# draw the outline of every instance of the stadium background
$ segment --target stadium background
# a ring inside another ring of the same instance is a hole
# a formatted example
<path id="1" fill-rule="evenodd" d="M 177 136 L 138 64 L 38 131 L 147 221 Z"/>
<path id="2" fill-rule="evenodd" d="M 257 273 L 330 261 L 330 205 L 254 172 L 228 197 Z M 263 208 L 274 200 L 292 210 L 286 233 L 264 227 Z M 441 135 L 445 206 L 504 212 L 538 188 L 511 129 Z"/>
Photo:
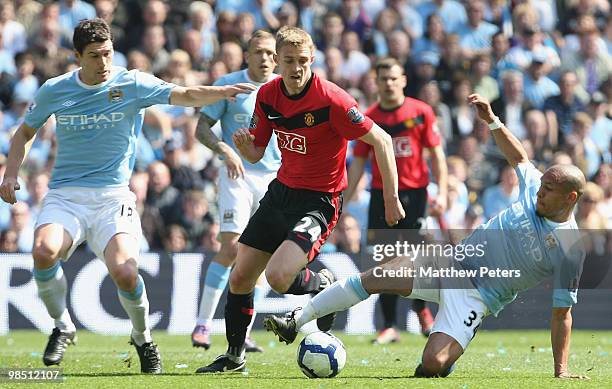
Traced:
<path id="1" fill-rule="evenodd" d="M 223 74 L 241 69 L 246 42 L 257 27 L 274 31 L 284 24 L 298 25 L 312 33 L 318 49 L 313 71 L 348 90 L 364 110 L 376 100 L 376 86 L 371 66 L 378 57 L 393 56 L 404 65 L 408 78 L 407 95 L 423 99 L 434 107 L 449 163 L 449 207 L 443 219 L 449 228 L 472 228 L 511 202 L 516 193 L 516 178 L 504 169 L 505 163 L 487 131 L 464 101 L 467 94 L 474 90 L 491 99 L 495 110 L 522 141 L 535 165 L 544 168 L 553 163 L 574 163 L 582 169 L 590 182 L 575 215 L 580 227 L 594 229 L 593 250 L 609 254 L 612 240 L 608 229 L 612 220 L 612 170 L 610 166 L 610 141 L 612 130 L 612 21 L 609 4 L 606 0 L 443 1 L 437 17 L 428 17 L 435 8 L 432 1 L 406 0 L 249 1 L 245 0 L 192 1 L 0 1 L 0 174 L 4 169 L 10 138 L 19 124 L 39 85 L 49 78 L 76 68 L 71 50 L 71 31 L 80 19 L 97 15 L 111 22 L 115 36 L 115 64 L 154 73 L 165 80 L 181 85 L 210 84 Z M 163 105 L 149 108 L 138 148 L 135 173 L 130 185 L 136 193 L 144 231 L 143 252 L 160 252 L 159 270 L 148 276 L 144 258 L 143 267 L 153 311 L 161 314 L 158 327 L 181 333 L 190 332 L 208 259 L 217 249 L 216 179 L 221 162 L 194 138 L 197 111 Z M 0 335 L 11 329 L 35 327 L 47 331 L 51 323 L 36 296 L 30 270 L 33 227 L 46 187 L 55 152 L 54 123 L 52 119 L 40 130 L 22 170 L 18 205 L 0 204 L 0 252 L 10 255 L 0 257 Z M 357 195 L 345 203 L 345 213 L 324 252 L 355 255 L 362 247 L 369 195 L 365 179 Z M 525 294 L 499 316 L 485 323 L 484 328 L 547 328 L 551 293 L 543 288 Z M 609 281 L 597 290 L 582 290 L 574 321 L 576 328 L 609 328 L 612 312 L 607 305 L 611 294 Z M 75 276 L 87 265 L 101 267 L 85 247 L 63 267 L 73 289 Z M 99 299 L 109 314 L 124 319 L 109 277 L 103 280 Z M 276 298 L 267 302 L 269 311 L 282 311 L 294 306 L 295 300 Z M 176 296 L 179 274 L 189 274 L 191 288 Z M 365 322 L 346 327 L 348 332 L 373 331 L 376 324 Z M 575 84 L 560 77 L 568 70 L 577 75 Z M 480 27 L 474 31 L 466 29 L 464 22 L 473 19 Z M 71 301 L 71 312 L 88 303 Z M 97 292 L 97 279 L 91 281 L 89 293 Z M 172 329 L 172 315 L 184 322 Z M 438 228 L 437 220 L 427 219 L 427 226 Z M 575 97 L 564 104 L 559 95 Z M 401 316 L 405 317 L 407 304 L 402 301 Z M 85 327 L 96 331 L 96 324 L 86 322 Z M 178 271 L 183 265 L 193 273 Z M 374 304 L 367 305 L 371 316 Z M 115 331 L 125 331 L 120 323 Z"/>
<path id="2" fill-rule="evenodd" d="M 165 330 L 170 334 L 190 334 L 197 316 L 198 302 L 206 270 L 210 259 L 199 253 L 183 253 L 172 256 L 167 253 L 148 253 L 141 258 L 141 273 L 147 285 L 151 322 L 156 330 Z M 68 299 L 68 308 L 77 328 L 83 328 L 101 335 L 128 335 L 132 326 L 116 297 L 116 288 L 110 279 L 102 262 L 83 250 L 78 250 L 64 267 L 69 286 Z M 21 329 L 37 329 L 46 333 L 52 330 L 53 325 L 37 295 L 36 287 L 31 274 L 32 266 L 28 254 L 0 255 L 0 336 L 9 334 L 10 330 Z M 521 293 L 515 301 L 507 306 L 497 318 L 490 318 L 483 323 L 482 329 L 545 329 L 549 327 L 551 292 L 550 285 L 544 282 L 540 287 Z M 599 269 L 604 271 L 597 284 L 579 293 L 579 302 L 574 309 L 573 329 L 610 329 L 612 314 L 609 303 L 612 299 L 612 273 L 607 269 Z M 368 300 L 338 315 L 334 328 L 349 334 L 371 334 L 382 325 L 376 296 L 371 296 Z M 266 287 L 266 298 L 255 307 L 259 314 L 254 329 L 262 329 L 261 321 L 265 313 L 283 313 L 305 303 L 309 297 L 301 296 L 280 296 Z M 355 262 L 347 255 L 342 253 L 322 254 L 319 260 L 341 278 L 356 272 Z M 400 299 L 398 326 L 418 331 L 416 315 L 408 315 L 409 300 Z M 223 319 L 224 295 L 218 307 L 212 327 L 212 333 L 223 334 L 225 330 Z M 305 328 L 306 333 L 313 328 Z"/>

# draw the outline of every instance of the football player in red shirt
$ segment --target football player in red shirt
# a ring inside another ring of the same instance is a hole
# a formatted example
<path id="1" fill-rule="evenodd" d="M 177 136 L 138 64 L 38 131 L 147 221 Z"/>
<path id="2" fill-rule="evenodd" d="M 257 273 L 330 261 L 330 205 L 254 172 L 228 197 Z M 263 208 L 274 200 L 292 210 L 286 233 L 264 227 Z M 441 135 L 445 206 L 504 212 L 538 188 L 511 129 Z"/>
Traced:
<path id="1" fill-rule="evenodd" d="M 233 141 L 244 158 L 253 163 L 261 159 L 274 132 L 282 155 L 282 163 L 276 178 L 269 186 L 268 190 L 239 240 L 238 252 L 235 265 L 230 274 L 230 283 L 225 312 L 227 352 L 196 372 L 203 373 L 242 371 L 245 367 L 244 346 L 245 335 L 253 312 L 253 291 L 257 278 L 264 270 L 270 286 L 278 293 L 298 294 L 319 289 L 321 280 L 317 273 L 308 270 L 301 280 L 295 276 L 314 258 L 334 227 L 340 214 L 342 205 L 342 191 L 347 187 L 346 156 L 348 140 L 359 139 L 373 146 L 382 177 L 386 224 L 396 225 L 405 215 L 397 193 L 398 187 L 397 174 L 391 137 L 370 119 L 359 111 L 357 103 L 351 96 L 333 83 L 321 79 L 310 70 L 314 59 L 314 45 L 309 34 L 296 27 L 283 27 L 277 34 L 276 46 L 280 77 L 265 84 L 259 90 L 250 129 L 238 129 L 233 136 Z"/>
<path id="2" fill-rule="evenodd" d="M 404 96 L 403 90 L 407 82 L 403 68 L 397 60 L 392 58 L 385 58 L 377 62 L 375 66 L 380 101 L 374 104 L 367 110 L 366 115 L 374 120 L 392 137 L 399 182 L 399 198 L 407 213 L 406 217 L 394 226 L 385 225 L 381 173 L 376 161 L 372 160 L 372 183 L 368 222 L 369 238 L 376 240 L 375 230 L 392 229 L 403 235 L 396 237 L 402 240 L 420 239 L 417 232 L 425 215 L 427 206 L 427 187 L 429 183 L 429 170 L 424 157 L 424 150 L 428 149 L 431 159 L 433 175 L 438 185 L 438 193 L 431 206 L 430 213 L 434 215 L 440 215 L 445 211 L 447 194 L 447 165 L 436 123 L 436 118 L 432 108 L 422 101 Z M 399 334 L 394 327 L 397 315 L 396 308 L 398 296 L 394 294 L 381 294 L 379 299 L 385 325 L 374 342 L 384 344 L 399 340 Z M 359 140 L 353 150 L 354 157 L 348 173 L 348 188 L 345 194 L 349 202 L 363 173 L 372 146 Z M 427 337 L 433 324 L 433 316 L 423 300 L 414 299 L 411 305 L 418 315 L 423 334 Z"/>

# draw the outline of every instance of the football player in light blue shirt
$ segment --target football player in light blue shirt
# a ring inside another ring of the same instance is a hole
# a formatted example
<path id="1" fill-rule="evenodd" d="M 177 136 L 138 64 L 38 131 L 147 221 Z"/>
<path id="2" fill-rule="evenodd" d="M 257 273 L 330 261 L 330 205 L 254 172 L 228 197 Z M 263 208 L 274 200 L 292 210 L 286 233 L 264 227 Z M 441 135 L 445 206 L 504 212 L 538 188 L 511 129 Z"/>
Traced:
<path id="1" fill-rule="evenodd" d="M 196 347 L 209 348 L 211 344 L 210 335 L 213 317 L 222 294 L 227 284 L 231 267 L 235 260 L 238 247 L 238 239 L 252 214 L 256 209 L 271 180 L 275 178 L 280 165 L 281 157 L 276 141 L 272 141 L 259 162 L 252 164 L 241 157 L 235 147 L 231 137 L 238 128 L 248 128 L 255 108 L 256 93 L 238 96 L 234 102 L 220 101 L 202 108 L 196 131 L 196 136 L 202 144 L 219 154 L 226 164 L 220 171 L 218 204 L 220 217 L 220 236 L 221 248 L 211 261 L 206 274 L 196 325 L 192 333 L 192 344 Z M 273 72 L 276 66 L 275 55 L 275 37 L 267 31 L 257 30 L 251 37 L 246 55 L 247 68 L 221 77 L 214 85 L 224 85 L 238 83 L 249 83 L 258 87 L 277 76 Z M 246 352 L 261 351 L 247 335 Z M 220 121 L 222 132 L 221 141 L 210 128 Z M 259 285 L 254 292 L 257 298 L 263 297 Z"/>
<path id="2" fill-rule="evenodd" d="M 143 122 L 144 109 L 150 105 L 165 103 L 187 106 L 201 106 L 255 90 L 252 85 L 242 84 L 219 87 L 181 87 L 166 83 L 148 74 L 112 66 L 113 51 L 112 36 L 109 26 L 101 19 L 82 20 L 75 29 L 73 39 L 76 57 L 81 67 L 75 71 L 47 80 L 37 93 L 24 121 L 13 137 L 0 192 L 1 199 L 14 205 L 19 187 L 17 176 L 26 152 L 26 146 L 51 115 L 55 115 L 58 150 L 49 188 L 38 217 L 33 246 L 34 276 L 40 296 L 55 324 L 43 356 L 44 365 L 56 365 L 61 362 L 67 345 L 74 343 L 76 330 L 66 307 L 66 280 L 58 259 L 67 260 L 79 244 L 86 240 L 98 256 L 103 259 L 118 290 L 119 299 L 133 325 L 131 340 L 137 349 L 143 373 L 161 373 L 161 362 L 158 350 L 151 338 L 146 291 L 137 267 L 138 250 L 141 233 L 140 222 L 135 210 L 135 196 L 128 190 L 128 182 L 134 162 L 135 142 Z"/>
<path id="3" fill-rule="evenodd" d="M 488 101 L 478 95 L 469 95 L 469 102 L 476 107 L 479 117 L 487 122 L 499 148 L 519 176 L 519 198 L 516 202 L 479 227 L 461 242 L 463 246 L 484 247 L 481 254 L 472 254 L 461 261 L 456 254 L 452 263 L 463 271 L 476 270 L 476 276 L 458 276 L 444 287 L 446 281 L 441 277 L 433 280 L 438 287 L 423 287 L 419 267 L 413 263 L 410 255 L 396 258 L 365 272 L 334 283 L 316 296 L 303 309 L 299 308 L 283 317 L 269 316 L 264 319 L 264 325 L 279 336 L 280 340 L 291 344 L 302 326 L 312 320 L 336 311 L 347 309 L 377 293 L 393 293 L 412 298 L 421 298 L 440 303 L 431 334 L 423 351 L 422 362 L 415 371 L 416 377 L 445 377 L 452 372 L 455 362 L 464 352 L 484 317 L 489 314 L 495 315 L 521 291 L 534 286 L 550 276 L 554 277 L 551 329 L 551 338 L 554 363 L 554 376 L 560 378 L 587 378 L 569 373 L 568 362 L 572 320 L 571 307 L 577 300 L 577 285 L 584 256 L 573 211 L 586 183 L 583 173 L 575 166 L 554 165 L 542 175 L 529 161 L 525 150 L 518 139 L 495 116 Z M 518 272 L 519 276 L 487 275 L 478 275 L 482 267 Z"/>

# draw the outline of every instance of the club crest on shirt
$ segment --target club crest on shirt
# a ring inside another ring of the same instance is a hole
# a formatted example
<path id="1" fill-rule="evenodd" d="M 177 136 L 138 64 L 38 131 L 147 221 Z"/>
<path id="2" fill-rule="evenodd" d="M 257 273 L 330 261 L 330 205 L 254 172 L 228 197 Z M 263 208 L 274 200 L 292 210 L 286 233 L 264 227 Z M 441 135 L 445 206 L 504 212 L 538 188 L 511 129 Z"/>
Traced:
<path id="1" fill-rule="evenodd" d="M 410 129 L 424 123 L 424 116 L 422 115 L 420 115 L 414 118 L 410 118 L 404 121 L 404 126 L 405 124 L 406 128 Z"/>
<path id="2" fill-rule="evenodd" d="M 223 222 L 226 223 L 232 222 L 234 218 L 234 211 L 232 210 L 226 210 L 223 215 Z"/>
<path id="3" fill-rule="evenodd" d="M 115 88 L 117 89 L 110 89 L 109 92 L 109 102 L 113 103 L 120 102 L 123 100 L 123 93 L 121 89 Z"/>
<path id="4" fill-rule="evenodd" d="M 313 114 L 309 112 L 304 115 L 304 121 L 307 126 L 313 126 L 315 122 L 315 118 Z"/>
<path id="5" fill-rule="evenodd" d="M 357 124 L 361 123 L 365 120 L 365 116 L 361 113 L 357 107 L 352 107 L 347 111 L 347 115 L 353 124 Z"/>
<path id="6" fill-rule="evenodd" d="M 30 113 L 36 108 L 36 104 L 37 103 L 33 102 L 29 105 L 29 107 L 27 111 L 29 113 Z"/>
<path id="7" fill-rule="evenodd" d="M 545 236 L 545 245 L 547 249 L 552 249 L 558 246 L 558 244 L 557 240 L 554 236 L 553 233 L 550 233 Z"/>

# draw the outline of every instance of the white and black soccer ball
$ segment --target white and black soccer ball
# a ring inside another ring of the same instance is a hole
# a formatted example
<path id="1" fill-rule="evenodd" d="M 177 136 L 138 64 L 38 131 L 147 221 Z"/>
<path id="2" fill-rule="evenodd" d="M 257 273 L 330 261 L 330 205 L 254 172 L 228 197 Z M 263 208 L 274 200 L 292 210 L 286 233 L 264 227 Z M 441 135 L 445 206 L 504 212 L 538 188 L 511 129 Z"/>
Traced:
<path id="1" fill-rule="evenodd" d="M 330 378 L 335 376 L 344 368 L 346 360 L 346 351 L 344 345 L 338 338 L 331 334 L 326 332 L 315 332 L 306 336 L 301 342 L 297 351 L 297 362 L 303 373 L 310 378 Z"/>

